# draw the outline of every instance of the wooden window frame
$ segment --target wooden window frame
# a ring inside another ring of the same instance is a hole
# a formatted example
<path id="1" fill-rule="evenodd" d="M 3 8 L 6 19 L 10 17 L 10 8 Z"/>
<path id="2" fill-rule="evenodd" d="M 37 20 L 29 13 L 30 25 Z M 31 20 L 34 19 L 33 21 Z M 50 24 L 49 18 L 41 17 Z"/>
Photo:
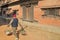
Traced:
<path id="1" fill-rule="evenodd" d="M 44 12 L 45 13 L 41 16 L 45 16 L 52 17 L 50 16 L 56 17 L 60 17 L 59 13 L 60 9 L 60 8 L 45 8 L 47 9 L 42 9 Z"/>

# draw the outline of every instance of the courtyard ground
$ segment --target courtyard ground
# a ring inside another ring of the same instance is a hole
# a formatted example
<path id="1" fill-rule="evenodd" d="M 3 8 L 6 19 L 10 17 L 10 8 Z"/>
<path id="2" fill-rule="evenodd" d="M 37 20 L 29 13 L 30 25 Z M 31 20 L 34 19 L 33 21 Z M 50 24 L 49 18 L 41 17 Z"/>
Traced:
<path id="1" fill-rule="evenodd" d="M 60 40 L 60 33 L 56 32 L 58 33 L 52 32 L 47 31 L 49 30 L 45 31 L 47 30 L 43 30 L 37 27 L 35 27 L 38 23 L 37 24 L 35 23 L 34 27 L 32 23 L 28 23 L 30 24 L 26 24 L 29 26 L 23 25 L 23 26 L 27 28 L 25 28 L 26 34 L 27 35 L 23 35 L 19 34 L 19 40 Z M 6 31 L 8 27 L 6 26 L 8 25 L 1 25 L 0 28 L 0 40 L 15 40 L 15 38 L 13 34 L 9 36 L 8 37 L 5 33 L 5 29 Z M 17 28 L 20 29 L 20 26 Z M 25 22 L 20 23 L 23 24 Z M 12 30 L 11 26 L 10 29 L 11 30 Z M 43 26 L 43 25 L 42 24 L 42 26 Z M 52 31 L 53 31 L 53 30 L 52 29 Z"/>

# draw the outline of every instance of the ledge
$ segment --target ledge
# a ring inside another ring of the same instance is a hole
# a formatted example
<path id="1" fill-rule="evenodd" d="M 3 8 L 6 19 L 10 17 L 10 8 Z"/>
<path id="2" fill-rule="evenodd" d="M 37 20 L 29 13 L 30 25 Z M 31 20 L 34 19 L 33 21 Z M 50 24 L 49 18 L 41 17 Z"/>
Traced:
<path id="1" fill-rule="evenodd" d="M 52 8 L 60 8 L 60 5 L 52 5 L 50 6 L 42 6 L 39 8 L 43 9 Z"/>
<path id="2" fill-rule="evenodd" d="M 38 21 L 36 20 L 32 20 L 20 18 L 22 21 L 31 22 L 31 23 L 35 22 L 38 23 Z"/>

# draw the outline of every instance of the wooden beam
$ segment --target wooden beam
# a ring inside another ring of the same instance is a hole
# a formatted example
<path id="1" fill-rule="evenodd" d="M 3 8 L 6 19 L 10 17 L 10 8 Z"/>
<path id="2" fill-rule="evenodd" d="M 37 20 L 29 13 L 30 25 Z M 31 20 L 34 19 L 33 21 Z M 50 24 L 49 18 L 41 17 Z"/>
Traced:
<path id="1" fill-rule="evenodd" d="M 8 3 L 7 4 L 0 6 L 3 7 L 7 7 L 16 5 L 20 4 L 20 1 L 14 1 L 16 2 Z"/>
<path id="2" fill-rule="evenodd" d="M 11 3 L 7 3 L 3 5 L 1 5 L 1 7 L 5 7 L 12 6 L 20 4 L 22 7 L 22 5 L 26 5 L 29 4 L 27 5 L 34 4 L 32 5 L 37 4 L 39 3 L 37 2 L 41 0 L 33 0 L 25 2 L 20 3 L 21 0 L 17 1 Z"/>

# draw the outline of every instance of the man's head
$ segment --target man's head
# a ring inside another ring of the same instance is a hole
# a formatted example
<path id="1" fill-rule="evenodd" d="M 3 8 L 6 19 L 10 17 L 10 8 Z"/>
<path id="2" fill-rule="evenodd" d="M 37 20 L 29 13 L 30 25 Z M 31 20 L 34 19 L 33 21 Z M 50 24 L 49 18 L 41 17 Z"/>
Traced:
<path id="1" fill-rule="evenodd" d="M 13 18 L 16 18 L 16 14 L 15 15 L 14 13 Z"/>
<path id="2" fill-rule="evenodd" d="M 13 10 L 13 18 L 17 18 L 16 17 L 17 10 Z"/>

